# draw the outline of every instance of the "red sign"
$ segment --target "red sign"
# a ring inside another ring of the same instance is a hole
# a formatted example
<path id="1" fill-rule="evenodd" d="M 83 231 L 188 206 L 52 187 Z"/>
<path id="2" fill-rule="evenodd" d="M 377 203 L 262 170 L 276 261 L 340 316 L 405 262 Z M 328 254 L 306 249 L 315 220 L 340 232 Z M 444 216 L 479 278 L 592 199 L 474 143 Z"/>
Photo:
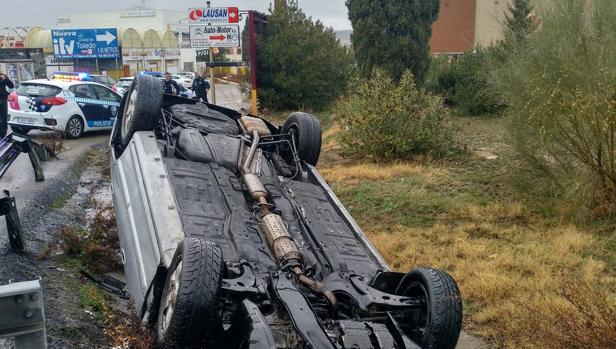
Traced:
<path id="1" fill-rule="evenodd" d="M 188 17 L 191 22 L 196 23 L 239 23 L 239 11 L 237 7 L 221 7 L 219 8 L 193 8 L 189 9 Z"/>

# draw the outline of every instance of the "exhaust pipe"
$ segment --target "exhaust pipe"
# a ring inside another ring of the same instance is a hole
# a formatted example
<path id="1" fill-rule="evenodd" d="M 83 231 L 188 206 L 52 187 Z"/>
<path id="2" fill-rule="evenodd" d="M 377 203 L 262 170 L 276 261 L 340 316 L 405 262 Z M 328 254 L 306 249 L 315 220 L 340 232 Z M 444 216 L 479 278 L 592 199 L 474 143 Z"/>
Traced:
<path id="1" fill-rule="evenodd" d="M 256 201 L 260 209 L 259 214 L 261 221 L 259 227 L 276 259 L 283 269 L 292 271 L 298 283 L 304 286 L 317 296 L 322 297 L 327 301 L 330 306 L 331 313 L 335 317 L 337 306 L 337 301 L 335 296 L 331 291 L 327 290 L 323 284 L 305 275 L 303 268 L 304 259 L 299 247 L 292 237 L 288 230 L 287 226 L 282 217 L 271 210 L 272 205 L 267 202 L 269 195 L 260 178 L 258 169 L 254 170 L 251 169 L 260 139 L 259 132 L 255 129 L 252 134 L 253 138 L 252 143 L 241 169 L 243 180 L 247 187 L 251 197 Z"/>

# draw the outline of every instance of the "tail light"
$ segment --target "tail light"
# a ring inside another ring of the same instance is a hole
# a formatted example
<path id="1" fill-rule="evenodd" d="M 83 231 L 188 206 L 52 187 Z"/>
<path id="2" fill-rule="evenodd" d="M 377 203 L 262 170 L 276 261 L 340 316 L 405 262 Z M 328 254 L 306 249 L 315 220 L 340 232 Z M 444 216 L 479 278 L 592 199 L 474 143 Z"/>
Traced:
<path id="1" fill-rule="evenodd" d="M 52 98 L 47 98 L 42 101 L 43 104 L 48 105 L 54 106 L 61 105 L 67 103 L 67 100 L 61 97 L 50 97 Z"/>
<path id="2" fill-rule="evenodd" d="M 8 96 L 8 98 L 9 104 L 11 109 L 16 110 L 20 110 L 17 93 L 13 92 Z"/>

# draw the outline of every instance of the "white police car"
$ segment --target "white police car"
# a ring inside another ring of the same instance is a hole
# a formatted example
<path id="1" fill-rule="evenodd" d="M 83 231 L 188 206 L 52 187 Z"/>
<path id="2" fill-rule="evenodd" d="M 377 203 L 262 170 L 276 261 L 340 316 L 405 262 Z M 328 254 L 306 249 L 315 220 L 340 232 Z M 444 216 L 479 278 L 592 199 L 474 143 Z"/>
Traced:
<path id="1" fill-rule="evenodd" d="M 79 138 L 85 132 L 96 130 L 111 130 L 120 105 L 121 97 L 106 86 L 88 81 L 91 77 L 86 73 L 58 72 L 53 74 L 52 79 L 48 80 L 34 80 L 23 82 L 19 88 L 9 96 L 9 119 L 8 124 L 15 133 L 26 134 L 33 129 L 61 131 L 65 133 L 67 138 Z"/>

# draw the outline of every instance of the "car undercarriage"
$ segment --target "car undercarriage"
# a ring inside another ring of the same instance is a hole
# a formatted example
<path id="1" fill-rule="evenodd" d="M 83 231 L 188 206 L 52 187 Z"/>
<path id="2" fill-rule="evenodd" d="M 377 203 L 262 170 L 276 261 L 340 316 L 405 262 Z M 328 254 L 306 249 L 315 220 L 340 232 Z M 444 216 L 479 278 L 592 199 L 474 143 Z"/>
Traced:
<path id="1" fill-rule="evenodd" d="M 159 345 L 166 347 L 261 348 L 455 348 L 461 328 L 462 308 L 460 293 L 453 279 L 446 272 L 420 266 L 409 273 L 392 272 L 316 169 L 321 147 L 321 131 L 318 119 L 311 114 L 292 113 L 281 128 L 262 119 L 217 106 L 162 94 L 151 77 L 139 74 L 124 97 L 112 136 L 114 203 L 130 293 L 145 324 L 155 328 Z"/>

